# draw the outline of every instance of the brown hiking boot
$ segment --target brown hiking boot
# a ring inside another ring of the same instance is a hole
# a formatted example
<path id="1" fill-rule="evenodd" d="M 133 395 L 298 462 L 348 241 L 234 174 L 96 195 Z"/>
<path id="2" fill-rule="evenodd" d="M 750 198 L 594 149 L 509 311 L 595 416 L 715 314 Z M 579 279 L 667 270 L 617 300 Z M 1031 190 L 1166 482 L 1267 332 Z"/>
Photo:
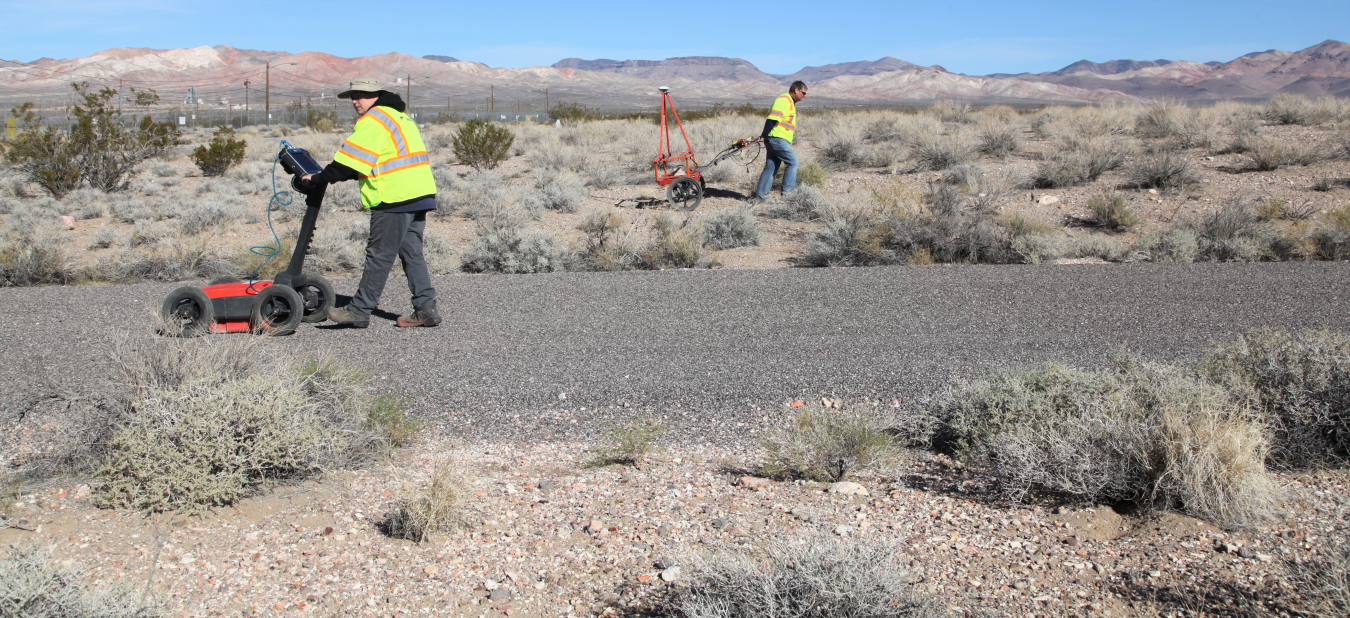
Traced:
<path id="1" fill-rule="evenodd" d="M 432 301 L 422 308 L 416 310 L 410 315 L 402 315 L 397 318 L 396 326 L 403 327 L 415 327 L 419 326 L 432 327 L 437 326 L 441 321 L 441 317 L 437 311 L 435 301 Z"/>
<path id="2" fill-rule="evenodd" d="M 340 326 L 359 328 L 368 328 L 370 321 L 369 316 L 361 316 L 345 308 L 329 307 L 326 312 L 327 318 Z"/>

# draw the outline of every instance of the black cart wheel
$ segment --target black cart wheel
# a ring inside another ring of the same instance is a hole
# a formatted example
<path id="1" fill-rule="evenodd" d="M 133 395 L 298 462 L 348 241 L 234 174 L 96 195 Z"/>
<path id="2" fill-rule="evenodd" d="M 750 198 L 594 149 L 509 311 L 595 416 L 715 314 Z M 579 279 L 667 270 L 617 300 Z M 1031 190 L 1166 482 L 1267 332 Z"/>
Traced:
<path id="1" fill-rule="evenodd" d="M 282 284 L 273 284 L 262 290 L 254 300 L 252 306 L 250 324 L 251 330 L 256 334 L 279 336 L 294 333 L 304 316 L 304 302 L 297 291 Z"/>
<path id="2" fill-rule="evenodd" d="M 230 283 L 240 283 L 243 281 L 237 277 L 227 275 L 219 277 L 211 281 L 209 285 L 214 285 Z"/>
<path id="3" fill-rule="evenodd" d="M 667 199 L 675 209 L 683 211 L 691 211 L 697 208 L 701 202 L 703 191 L 698 181 L 686 176 L 675 179 L 667 188 Z"/>
<path id="4" fill-rule="evenodd" d="M 327 319 L 327 309 L 334 306 L 336 297 L 331 283 L 322 277 L 315 275 L 305 275 L 306 283 L 296 290 L 304 302 L 304 311 L 303 322 L 308 323 L 322 322 Z"/>
<path id="5" fill-rule="evenodd" d="M 175 336 L 193 337 L 207 333 L 215 318 L 212 302 L 201 289 L 193 287 L 183 287 L 175 290 L 165 299 L 161 311 L 166 333 Z"/>

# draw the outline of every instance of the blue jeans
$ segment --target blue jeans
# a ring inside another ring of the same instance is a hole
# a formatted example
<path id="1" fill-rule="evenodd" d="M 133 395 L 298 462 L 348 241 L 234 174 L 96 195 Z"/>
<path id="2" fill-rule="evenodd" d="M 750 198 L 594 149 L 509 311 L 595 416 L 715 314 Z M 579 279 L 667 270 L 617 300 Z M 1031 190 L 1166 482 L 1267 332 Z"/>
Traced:
<path id="1" fill-rule="evenodd" d="M 786 165 L 782 186 L 782 191 L 787 192 L 795 189 L 797 172 L 799 161 L 790 143 L 782 138 L 770 137 L 765 139 L 766 164 L 759 180 L 755 196 L 761 199 L 767 199 L 771 190 L 775 174 L 780 163 Z"/>

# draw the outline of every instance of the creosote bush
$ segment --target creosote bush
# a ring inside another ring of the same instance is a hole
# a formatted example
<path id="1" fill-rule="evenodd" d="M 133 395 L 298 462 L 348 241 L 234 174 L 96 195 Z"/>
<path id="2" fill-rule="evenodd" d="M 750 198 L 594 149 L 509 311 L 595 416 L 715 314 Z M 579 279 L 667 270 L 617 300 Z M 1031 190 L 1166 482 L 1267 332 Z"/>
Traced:
<path id="1" fill-rule="evenodd" d="M 60 565 L 49 549 L 34 544 L 10 545 L 7 556 L 0 561 L 0 616 L 7 618 L 145 618 L 163 615 L 160 607 L 152 605 L 142 605 L 139 596 L 129 586 L 119 584 L 90 586 L 81 571 Z"/>
<path id="2" fill-rule="evenodd" d="M 823 188 L 828 181 L 829 177 L 828 171 L 818 163 L 814 161 L 807 161 L 799 166 L 797 174 L 797 180 L 799 184 L 819 188 Z"/>
<path id="3" fill-rule="evenodd" d="M 143 162 L 161 154 L 175 143 L 178 135 L 177 128 L 168 121 L 155 123 L 148 114 L 136 123 L 134 116 L 129 123 L 122 115 L 115 102 L 119 92 L 107 87 L 91 93 L 87 83 L 71 83 L 79 102 L 66 109 L 75 120 L 68 130 L 60 130 L 50 126 L 42 127 L 31 102 L 13 109 L 10 114 L 18 119 L 21 130 L 5 152 L 6 158 L 15 163 L 18 170 L 58 200 L 85 182 L 94 188 L 106 192 L 125 190 L 137 167 Z M 152 90 L 137 95 L 147 106 L 159 102 Z"/>
<path id="4" fill-rule="evenodd" d="M 783 425 L 767 432 L 762 439 L 767 458 L 762 468 L 763 473 L 772 476 L 804 478 L 819 481 L 841 481 L 856 469 L 870 465 L 894 452 L 895 445 L 890 435 L 885 432 L 887 420 L 874 405 L 858 405 L 842 411 L 804 408 Z"/>
<path id="5" fill-rule="evenodd" d="M 463 124 L 452 138 L 452 150 L 459 161 L 480 171 L 493 169 L 508 157 L 515 136 L 509 129 L 475 118 Z"/>
<path id="6" fill-rule="evenodd" d="M 199 169 L 204 176 L 221 176 L 232 167 L 242 162 L 246 153 L 247 141 L 234 138 L 234 130 L 227 126 L 221 126 L 214 131 L 209 143 L 196 147 L 189 157 Z"/>
<path id="7" fill-rule="evenodd" d="M 1326 539 L 1315 555 L 1300 561 L 1290 561 L 1291 581 L 1294 585 L 1297 597 L 1300 601 L 1299 615 L 1314 618 L 1338 618 L 1350 614 L 1350 544 L 1339 531 L 1323 530 L 1318 536 Z"/>
<path id="8" fill-rule="evenodd" d="M 542 230 L 527 230 L 519 222 L 504 218 L 480 219 L 476 236 L 461 256 L 461 271 L 473 273 L 492 273 L 515 274 L 552 272 L 565 270 L 567 265 L 566 250 L 554 235 Z"/>
<path id="9" fill-rule="evenodd" d="M 738 618 L 748 616 L 771 616 L 785 618 L 850 617 L 861 618 L 935 618 L 948 615 L 939 604 L 914 593 L 907 573 L 896 561 L 901 549 L 890 541 L 858 542 L 816 535 L 769 539 L 758 552 L 720 550 L 696 558 L 689 566 L 688 585 L 679 587 L 670 601 L 656 615 L 683 618 Z"/>

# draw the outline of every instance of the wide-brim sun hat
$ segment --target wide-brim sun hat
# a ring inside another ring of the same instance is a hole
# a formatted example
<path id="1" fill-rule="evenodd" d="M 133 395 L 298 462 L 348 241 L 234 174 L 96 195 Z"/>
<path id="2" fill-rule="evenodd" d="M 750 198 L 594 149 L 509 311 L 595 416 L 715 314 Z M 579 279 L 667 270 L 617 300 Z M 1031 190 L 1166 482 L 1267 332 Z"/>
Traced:
<path id="1" fill-rule="evenodd" d="M 371 78 L 362 77 L 354 80 L 349 83 L 349 89 L 337 95 L 341 99 L 351 99 L 355 95 L 377 95 L 383 91 L 378 80 Z"/>

